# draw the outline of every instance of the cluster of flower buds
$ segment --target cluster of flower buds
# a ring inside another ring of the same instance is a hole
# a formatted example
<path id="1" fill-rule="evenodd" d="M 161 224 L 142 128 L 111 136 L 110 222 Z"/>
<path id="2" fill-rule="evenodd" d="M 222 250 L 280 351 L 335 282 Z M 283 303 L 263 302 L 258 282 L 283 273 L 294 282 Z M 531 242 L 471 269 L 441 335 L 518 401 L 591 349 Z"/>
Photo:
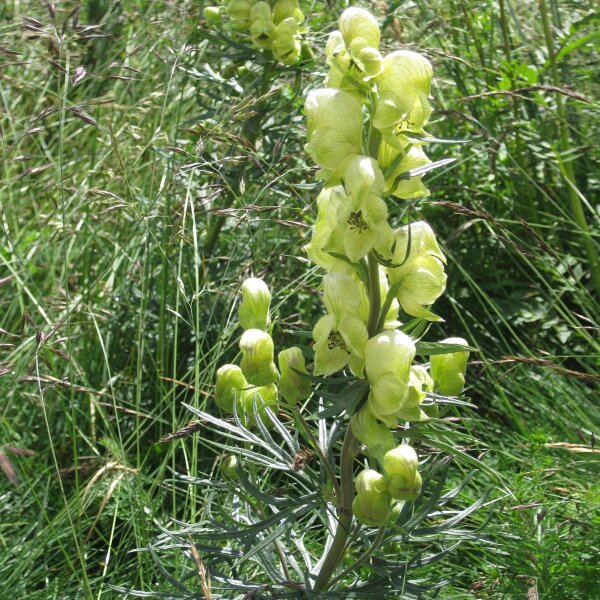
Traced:
<path id="1" fill-rule="evenodd" d="M 239 307 L 238 316 L 240 324 L 244 330 L 239 345 L 242 356 L 240 365 L 226 364 L 218 369 L 215 390 L 215 400 L 218 407 L 230 413 L 235 411 L 247 427 L 255 426 L 255 413 L 268 428 L 272 422 L 266 415 L 265 406 L 275 412 L 279 409 L 279 394 L 289 403 L 295 403 L 308 397 L 311 392 L 311 385 L 302 351 L 296 347 L 291 347 L 280 352 L 278 356 L 279 371 L 274 363 L 274 344 L 270 334 L 270 309 L 271 293 L 262 279 L 250 278 L 244 281 L 242 287 L 242 301 Z"/>
<path id="2" fill-rule="evenodd" d="M 314 326 L 315 375 L 330 375 L 347 366 L 357 378 L 366 378 L 371 386 L 367 401 L 351 418 L 351 427 L 367 454 L 380 468 L 364 470 L 355 480 L 354 514 L 364 525 L 379 526 L 388 519 L 393 499 L 410 500 L 416 498 L 421 488 L 417 454 L 408 444 L 397 446 L 391 431 L 404 421 L 423 421 L 436 414 L 431 402 L 422 406 L 423 400 L 436 394 L 457 395 L 463 390 L 468 351 L 431 356 L 431 365 L 413 364 L 416 354 L 416 341 L 402 330 L 399 314 L 426 321 L 441 321 L 430 307 L 443 293 L 446 285 L 445 258 L 429 225 L 421 220 L 395 229 L 390 225 L 386 198 L 409 200 L 430 195 L 421 178 L 430 162 L 423 149 L 429 135 L 424 130 L 432 112 L 429 100 L 433 71 L 428 59 L 414 51 L 400 50 L 383 56 L 379 50 L 380 32 L 376 19 L 366 10 L 354 7 L 346 9 L 339 20 L 339 30 L 330 34 L 326 49 L 329 70 L 324 88 L 313 90 L 306 98 L 307 138 L 306 151 L 318 166 L 324 186 L 317 199 L 318 212 L 311 241 L 306 247 L 309 258 L 328 272 L 324 278 L 324 302 L 327 312 Z M 383 312 L 373 320 L 371 298 L 377 298 Z M 469 347 L 463 339 L 446 340 L 447 344 Z"/>
<path id="3" fill-rule="evenodd" d="M 235 31 L 249 36 L 256 47 L 263 50 L 271 50 L 274 59 L 286 65 L 294 65 L 301 57 L 301 25 L 304 21 L 304 17 L 297 0 L 227 0 L 222 8 L 213 6 L 205 8 L 204 15 L 208 23 L 212 26 L 220 26 L 222 22 L 222 13 L 226 13 L 228 25 Z"/>
<path id="4" fill-rule="evenodd" d="M 421 492 L 422 481 L 418 469 L 418 457 L 414 449 L 405 443 L 389 450 L 383 455 L 382 466 L 383 474 L 374 469 L 367 469 L 359 473 L 355 480 L 356 495 L 353 502 L 353 514 L 363 525 L 382 527 L 390 518 L 393 500 L 415 500 Z"/>

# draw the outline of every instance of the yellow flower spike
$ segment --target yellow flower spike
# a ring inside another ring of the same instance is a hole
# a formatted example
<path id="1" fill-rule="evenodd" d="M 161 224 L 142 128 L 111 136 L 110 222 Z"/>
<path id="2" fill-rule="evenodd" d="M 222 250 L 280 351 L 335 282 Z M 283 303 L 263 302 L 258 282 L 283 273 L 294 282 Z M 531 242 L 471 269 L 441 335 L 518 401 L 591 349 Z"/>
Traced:
<path id="1" fill-rule="evenodd" d="M 244 389 L 249 385 L 241 369 L 237 365 L 227 364 L 220 367 L 217 372 L 217 377 L 215 389 L 215 401 L 218 407 L 227 412 L 232 412 L 234 402 L 240 397 Z"/>
<path id="2" fill-rule="evenodd" d="M 298 32 L 298 26 L 297 22 L 294 18 L 290 17 L 280 22 L 275 28 L 271 44 L 271 48 L 274 58 L 283 64 L 290 65 L 297 63 L 300 58 L 301 52 L 301 45 Z"/>
<path id="3" fill-rule="evenodd" d="M 245 280 L 242 285 L 242 300 L 238 312 L 239 321 L 244 330 L 255 329 L 266 330 L 270 323 L 270 307 L 271 295 L 268 287 L 262 279 L 252 277 Z"/>
<path id="4" fill-rule="evenodd" d="M 365 371 L 371 387 L 367 405 L 372 414 L 380 418 L 392 416 L 404 406 L 407 398 L 410 373 L 410 367 L 416 353 L 416 348 L 412 339 L 399 330 L 389 330 L 381 333 L 368 340 L 365 349 Z"/>
<path id="5" fill-rule="evenodd" d="M 385 477 L 373 469 L 369 469 L 359 473 L 355 479 L 355 483 L 356 495 L 353 502 L 352 507 L 355 518 L 361 523 L 366 526 L 379 527 L 385 524 L 389 520 L 391 499 L 387 489 L 387 483 Z"/>
<path id="6" fill-rule="evenodd" d="M 350 160 L 360 152 L 362 141 L 362 112 L 361 105 L 353 96 L 346 92 L 330 88 L 324 88 L 310 92 L 305 103 L 305 109 L 307 120 L 307 143 L 304 148 L 314 161 L 323 168 L 323 176 L 327 177 L 332 175 L 339 177 Z"/>
<path id="7" fill-rule="evenodd" d="M 294 404 L 309 397 L 312 391 L 311 382 L 307 377 L 303 377 L 300 373 L 308 375 L 308 372 L 305 366 L 305 360 L 301 350 L 297 347 L 291 347 L 280 352 L 278 356 L 279 369 L 281 374 L 279 382 L 280 390 L 281 395 L 291 404 Z"/>
<path id="8" fill-rule="evenodd" d="M 442 319 L 426 308 L 435 302 L 444 291 L 447 278 L 444 269 L 445 258 L 438 245 L 432 230 L 426 222 L 417 222 L 399 229 L 394 232 L 395 247 L 392 259 L 393 266 L 388 269 L 388 274 L 391 285 L 397 285 L 396 296 L 403 310 L 410 315 L 433 321 L 438 321 Z"/>
<path id="9" fill-rule="evenodd" d="M 351 49 L 357 53 L 363 48 L 368 47 L 375 49 L 379 49 L 380 37 L 380 30 L 376 20 L 372 14 L 366 10 L 356 7 L 351 7 L 343 11 L 338 23 L 340 32 L 347 48 Z"/>
<path id="10" fill-rule="evenodd" d="M 270 335 L 262 330 L 254 329 L 248 329 L 242 336 L 240 342 L 240 349 L 242 353 L 241 368 L 244 375 L 249 383 L 256 386 L 266 386 L 277 380 L 278 374 L 273 360 L 274 356 L 274 346 Z"/>
<path id="11" fill-rule="evenodd" d="M 382 141 L 378 151 L 378 162 L 385 175 L 385 192 L 402 199 L 414 199 L 429 196 L 431 191 L 423 184 L 420 176 L 407 178 L 400 178 L 400 176 L 414 169 L 430 164 L 431 160 L 427 157 L 421 147 L 417 145 L 410 146 L 407 153 Z"/>
<path id="12" fill-rule="evenodd" d="M 271 420 L 266 414 L 265 407 L 269 407 L 269 409 L 275 413 L 279 410 L 278 395 L 278 389 L 275 383 L 266 386 L 252 387 L 244 391 L 238 404 L 241 419 L 246 427 L 250 428 L 256 425 L 254 409 L 254 402 L 256 406 L 257 413 L 263 425 L 268 428 L 272 428 L 273 424 Z"/>
<path id="13" fill-rule="evenodd" d="M 422 133 L 432 111 L 429 101 L 430 90 L 433 72 L 431 64 L 425 57 L 415 52 L 403 50 L 390 53 L 383 60 L 383 70 L 378 80 L 379 97 L 373 122 L 374 126 L 380 130 L 385 140 L 391 145 L 401 149 L 408 142 L 410 132 Z"/>
<path id="14" fill-rule="evenodd" d="M 396 448 L 387 452 L 384 457 L 384 472 L 387 479 L 389 493 L 394 499 L 409 500 L 413 500 L 417 498 L 421 490 L 422 483 L 420 474 L 418 472 L 418 457 L 414 449 L 405 443 Z"/>
<path id="15" fill-rule="evenodd" d="M 354 374 L 358 377 L 362 377 L 364 366 L 364 350 L 368 337 L 368 333 L 365 324 L 358 318 L 350 314 L 337 316 L 329 313 L 318 321 L 313 330 L 314 348 L 315 352 L 314 375 L 319 376 L 325 376 L 333 374 L 348 365 Z"/>
<path id="16" fill-rule="evenodd" d="M 394 436 L 387 426 L 379 422 L 370 412 L 365 405 L 360 410 L 353 415 L 351 419 L 351 426 L 354 434 L 360 442 L 366 446 L 368 454 L 374 457 L 383 466 L 383 457 L 385 453 L 394 447 L 395 443 Z"/>
<path id="17" fill-rule="evenodd" d="M 431 356 L 431 374 L 436 386 L 436 391 L 444 395 L 455 396 L 459 395 L 463 390 L 465 382 L 465 376 L 469 355 L 469 351 L 465 351 Z M 459 338 L 447 338 L 443 343 L 468 346 L 466 340 Z"/>
<path id="18" fill-rule="evenodd" d="M 302 23 L 305 19 L 304 15 L 301 10 L 299 5 L 298 0 L 277 0 L 273 7 L 273 19 L 276 24 L 278 24 L 289 18 L 293 18 L 298 25 Z"/>

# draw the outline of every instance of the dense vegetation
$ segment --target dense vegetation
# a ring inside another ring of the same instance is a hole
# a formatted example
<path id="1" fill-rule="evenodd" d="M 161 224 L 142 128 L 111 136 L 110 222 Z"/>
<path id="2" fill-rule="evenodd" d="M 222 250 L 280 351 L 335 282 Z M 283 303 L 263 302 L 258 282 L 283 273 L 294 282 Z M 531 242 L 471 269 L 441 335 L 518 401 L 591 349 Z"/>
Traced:
<path id="1" fill-rule="evenodd" d="M 9 0 L 0 6 L 0 212 L 2 232 L 0 297 L 0 598 L 124 597 L 116 588 L 173 592 L 173 586 L 158 565 L 177 578 L 192 568 L 181 552 L 162 553 L 159 562 L 145 549 L 177 522 L 201 522 L 206 490 L 175 479 L 174 472 L 202 480 L 216 471 L 220 458 L 198 432 L 169 439 L 194 417 L 181 403 L 215 413 L 212 395 L 216 367 L 237 355 L 235 304 L 241 281 L 250 274 L 265 276 L 273 290 L 279 334 L 298 344 L 293 333 L 310 329 L 322 311 L 316 298 L 318 277 L 302 251 L 316 214 L 316 171 L 305 154 L 304 96 L 323 81 L 323 44 L 345 4 L 306 4 L 308 39 L 317 55 L 291 67 L 277 66 L 269 55 L 205 25 L 202 2 L 88 0 L 50 4 Z M 478 408 L 454 413 L 457 450 L 484 463 L 459 494 L 466 507 L 491 489 L 484 506 L 469 516 L 460 547 L 419 575 L 446 584 L 439 595 L 450 598 L 595 598 L 600 587 L 600 472 L 595 441 L 600 425 L 598 402 L 600 283 L 598 255 L 598 26 L 600 16 L 593 2 L 438 1 L 373 3 L 383 31 L 382 47 L 419 49 L 435 66 L 434 113 L 428 129 L 440 140 L 428 146 L 432 161 L 454 156 L 456 162 L 425 177 L 432 194 L 429 204 L 398 203 L 393 217 L 399 221 L 420 213 L 435 229 L 448 257 L 448 289 L 435 308 L 447 320 L 439 328 L 450 337 L 460 331 L 481 352 L 471 355 L 467 395 Z M 449 475 L 459 481 L 467 472 L 461 467 Z M 200 580 L 186 583 L 201 594 Z"/>

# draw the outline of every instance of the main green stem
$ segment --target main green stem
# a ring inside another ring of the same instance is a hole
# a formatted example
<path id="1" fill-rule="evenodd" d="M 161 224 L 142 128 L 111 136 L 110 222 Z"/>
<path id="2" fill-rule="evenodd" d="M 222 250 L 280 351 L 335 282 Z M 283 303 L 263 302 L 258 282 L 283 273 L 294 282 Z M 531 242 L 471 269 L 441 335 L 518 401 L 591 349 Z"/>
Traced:
<path id="1" fill-rule="evenodd" d="M 352 522 L 353 476 L 353 470 L 354 448 L 357 441 L 350 426 L 348 426 L 342 449 L 340 464 L 340 487 L 341 493 L 338 506 L 338 522 L 333 542 L 318 574 L 314 587 L 315 592 L 324 591 L 334 572 L 343 557 Z"/>
<path id="2" fill-rule="evenodd" d="M 561 171 L 566 180 L 573 217 L 580 230 L 583 243 L 587 255 L 593 286 L 600 297 L 600 266 L 599 257 L 584 213 L 582 204 L 577 191 L 574 171 L 571 159 L 566 160 L 563 164 L 560 158 L 562 165 Z M 548 10 L 545 0 L 538 0 L 541 14 L 546 44 L 549 56 L 553 83 L 556 87 L 560 87 L 560 82 Z M 559 147 L 563 154 L 570 149 L 570 143 L 567 116 L 564 100 L 562 94 L 557 94 L 557 112 L 559 119 L 559 128 L 560 134 Z"/>
<path id="3" fill-rule="evenodd" d="M 320 592 L 326 590 L 331 578 L 344 556 L 352 522 L 352 503 L 354 495 L 353 478 L 353 464 L 357 439 L 354 435 L 350 423 L 343 443 L 340 461 L 340 476 L 338 504 L 338 523 L 332 544 L 318 574 L 314 587 L 314 592 Z M 368 256 L 369 278 L 369 296 L 370 308 L 367 328 L 370 338 L 377 333 L 381 309 L 381 301 L 379 275 L 379 266 L 375 255 L 372 251 Z"/>

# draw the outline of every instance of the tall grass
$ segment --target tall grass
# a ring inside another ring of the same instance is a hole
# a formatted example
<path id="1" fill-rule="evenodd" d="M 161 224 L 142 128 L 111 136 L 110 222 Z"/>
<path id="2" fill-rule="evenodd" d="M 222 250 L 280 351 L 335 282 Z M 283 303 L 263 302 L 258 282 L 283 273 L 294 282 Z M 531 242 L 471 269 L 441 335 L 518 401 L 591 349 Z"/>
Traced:
<path id="1" fill-rule="evenodd" d="M 279 329 L 306 329 L 315 312 L 313 279 L 299 249 L 316 195 L 306 181 L 302 150 L 301 93 L 316 77 L 310 64 L 296 71 L 270 74 L 259 60 L 238 77 L 238 88 L 219 74 L 228 63 L 242 66 L 250 51 L 217 39 L 199 24 L 201 11 L 197 3 L 111 2 L 62 3 L 53 11 L 40 4 L 11 1 L 0 7 L 1 251 L 0 459 L 7 476 L 0 480 L 0 595 L 17 598 L 114 597 L 113 584 L 144 590 L 170 589 L 148 553 L 132 551 L 144 547 L 175 520 L 196 521 L 204 503 L 198 488 L 173 483 L 172 471 L 196 477 L 214 470 L 217 459 L 195 435 L 172 443 L 155 443 L 192 419 L 181 403 L 212 410 L 211 389 L 218 360 L 235 356 L 234 299 L 243 274 L 267 274 L 286 312 Z M 477 412 L 460 422 L 464 433 L 481 439 L 489 450 L 484 460 L 503 475 L 511 496 L 497 488 L 485 544 L 473 543 L 440 570 L 453 580 L 449 597 L 592 597 L 600 584 L 598 520 L 600 497 L 595 439 L 600 425 L 594 387 L 598 382 L 598 297 L 592 280 L 590 246 L 597 249 L 597 158 L 593 152 L 598 120 L 593 55 L 598 48 L 593 5 L 549 3 L 546 28 L 536 3 L 453 1 L 391 4 L 379 14 L 387 24 L 386 44 L 419 47 L 437 66 L 435 135 L 468 143 L 434 145 L 435 156 L 456 155 L 459 165 L 428 179 L 435 200 L 425 216 L 447 241 L 450 289 L 442 307 L 449 336 L 463 330 L 482 351 L 470 367 Z M 314 5 L 313 36 L 321 37 L 336 11 Z M 249 146 L 248 120 L 258 115 L 266 125 Z M 475 496 L 490 483 L 482 473 L 467 495 Z M 588 232 L 573 209 L 575 196 L 583 208 Z"/>

